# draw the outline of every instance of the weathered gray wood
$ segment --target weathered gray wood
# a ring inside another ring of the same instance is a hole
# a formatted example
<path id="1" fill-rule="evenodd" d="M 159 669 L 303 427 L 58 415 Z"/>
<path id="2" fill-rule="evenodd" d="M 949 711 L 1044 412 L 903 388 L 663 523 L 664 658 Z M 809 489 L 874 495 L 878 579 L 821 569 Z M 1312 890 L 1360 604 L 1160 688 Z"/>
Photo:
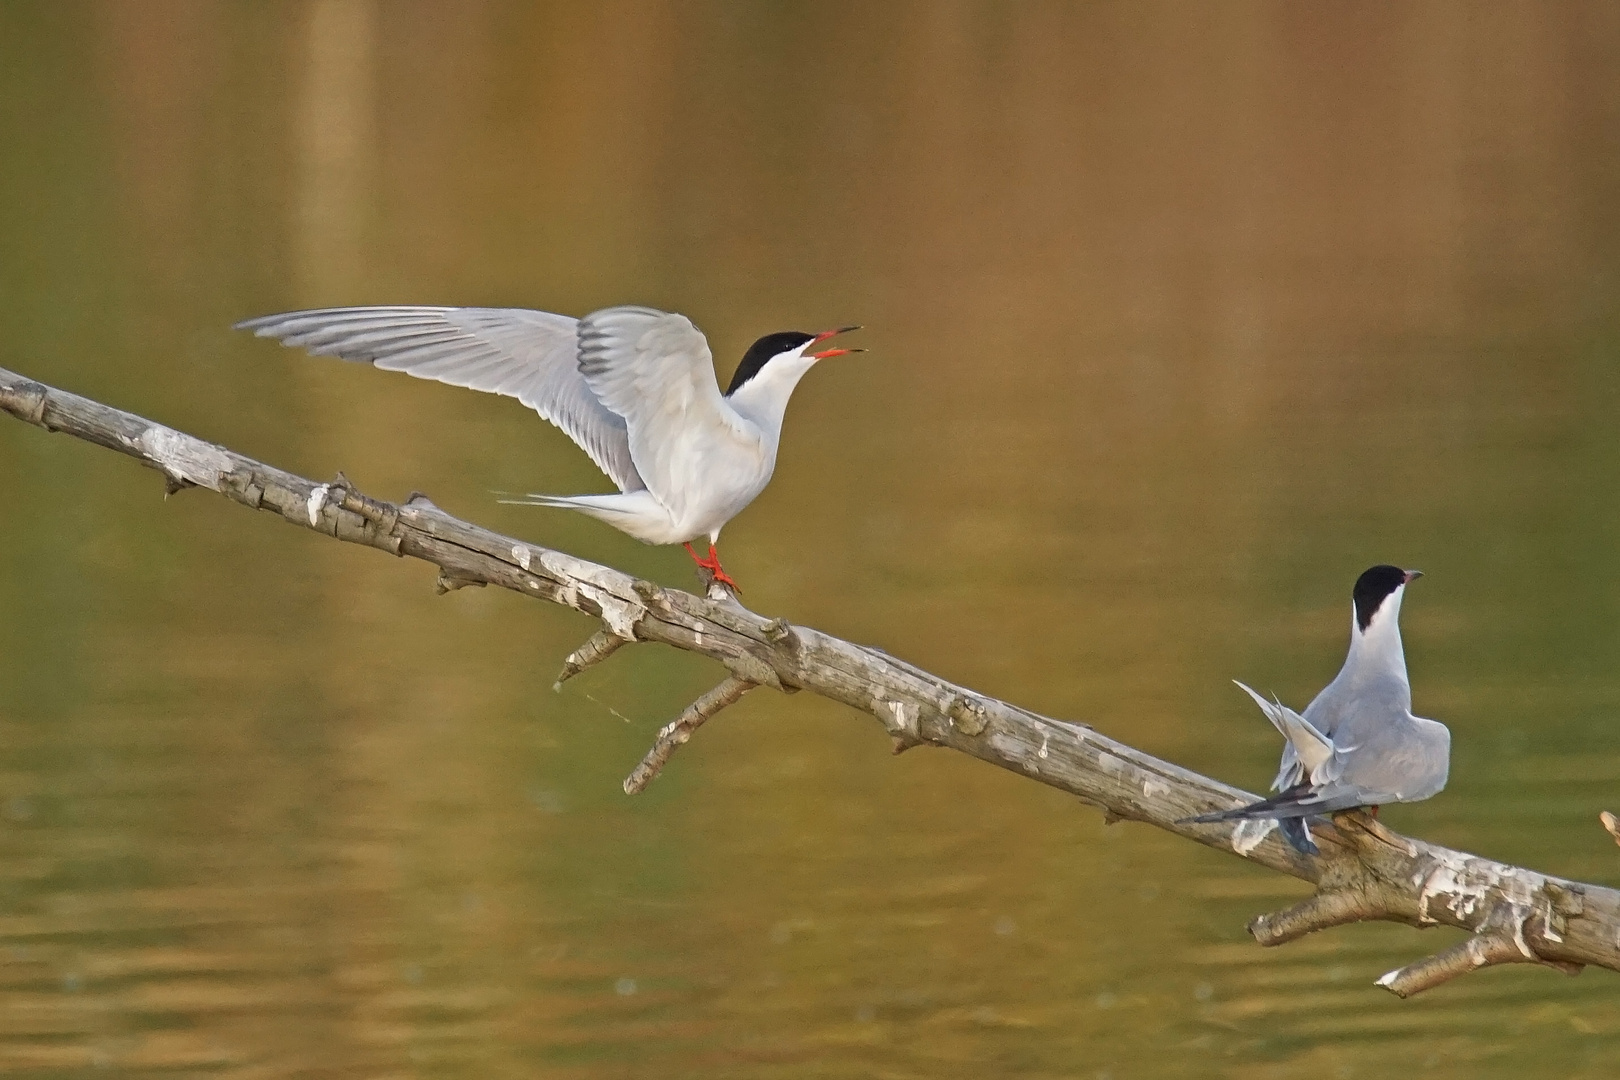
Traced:
<path id="1" fill-rule="evenodd" d="M 1136 750 L 1080 724 L 1050 719 L 946 681 L 886 653 L 742 609 L 724 590 L 701 597 L 631 577 L 617 570 L 498 534 L 452 517 L 419 496 L 398 506 L 363 496 L 343 477 L 319 484 L 141 418 L 0 369 L 0 408 L 29 423 L 76 436 L 136 458 L 166 476 L 166 490 L 195 485 L 325 535 L 436 564 L 444 587 L 494 585 L 572 608 L 600 621 L 604 629 L 568 660 L 577 672 L 615 651 L 602 633 L 622 642 L 659 642 L 710 657 L 728 668 L 731 677 L 708 696 L 732 700 L 750 685 L 806 690 L 875 716 L 901 749 L 922 744 L 946 746 L 1075 795 L 1115 819 L 1140 821 L 1316 884 L 1317 894 L 1292 910 L 1256 918 L 1250 929 L 1263 944 L 1276 944 L 1319 929 L 1365 918 L 1457 927 L 1476 933 L 1478 942 L 1386 975 L 1378 984 L 1405 995 L 1472 968 L 1511 961 L 1545 963 L 1570 971 L 1588 963 L 1620 971 L 1620 891 L 1556 878 L 1388 833 L 1354 812 L 1316 829 L 1322 856 L 1304 857 L 1283 843 L 1270 823 L 1179 824 L 1187 816 L 1250 802 L 1255 796 Z"/>
<path id="2" fill-rule="evenodd" d="M 633 795 L 642 792 L 660 773 L 678 747 L 685 744 L 700 726 L 720 711 L 737 701 L 757 684 L 729 675 L 722 682 L 688 706 L 678 717 L 660 730 L 652 747 L 623 783 L 624 793 Z"/>

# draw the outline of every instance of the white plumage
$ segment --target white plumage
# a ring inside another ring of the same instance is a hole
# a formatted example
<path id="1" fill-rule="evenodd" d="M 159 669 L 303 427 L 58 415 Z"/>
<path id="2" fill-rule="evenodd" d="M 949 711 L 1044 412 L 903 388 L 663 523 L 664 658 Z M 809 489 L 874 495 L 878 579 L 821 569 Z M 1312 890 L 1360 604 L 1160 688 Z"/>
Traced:
<path id="1" fill-rule="evenodd" d="M 773 473 L 786 404 L 798 382 L 817 360 L 857 350 L 835 349 L 810 354 L 808 347 L 854 326 L 819 334 L 788 332 L 762 337 L 747 353 L 728 393 L 720 393 L 707 340 L 684 315 L 627 305 L 603 309 L 581 319 L 524 309 L 391 306 L 316 309 L 264 316 L 239 323 L 238 327 L 318 354 L 371 363 L 380 368 L 516 398 L 564 431 L 620 489 L 616 494 L 563 496 L 531 495 L 516 502 L 573 509 L 606 522 L 649 544 L 685 543 L 698 564 L 729 585 L 714 546 L 722 528 L 763 490 Z M 688 543 L 706 535 L 710 540 L 709 558 L 701 559 Z"/>

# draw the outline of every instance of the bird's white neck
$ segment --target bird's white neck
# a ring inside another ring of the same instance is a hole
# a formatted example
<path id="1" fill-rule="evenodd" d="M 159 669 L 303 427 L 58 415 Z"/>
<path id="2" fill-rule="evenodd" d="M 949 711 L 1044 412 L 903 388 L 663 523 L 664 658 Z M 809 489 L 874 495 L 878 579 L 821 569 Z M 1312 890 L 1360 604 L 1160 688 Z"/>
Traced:
<path id="1" fill-rule="evenodd" d="M 773 443 L 779 438 L 788 401 L 798 383 L 816 362 L 813 358 L 805 356 L 778 356 L 773 358 L 751 379 L 727 399 L 737 413 L 756 424 Z"/>
<path id="2" fill-rule="evenodd" d="M 1365 630 L 1361 629 L 1352 610 L 1352 632 L 1351 643 L 1343 673 L 1358 681 L 1394 676 L 1404 685 L 1408 679 L 1399 624 L 1400 607 L 1404 590 L 1404 586 L 1387 597 L 1374 614 Z"/>

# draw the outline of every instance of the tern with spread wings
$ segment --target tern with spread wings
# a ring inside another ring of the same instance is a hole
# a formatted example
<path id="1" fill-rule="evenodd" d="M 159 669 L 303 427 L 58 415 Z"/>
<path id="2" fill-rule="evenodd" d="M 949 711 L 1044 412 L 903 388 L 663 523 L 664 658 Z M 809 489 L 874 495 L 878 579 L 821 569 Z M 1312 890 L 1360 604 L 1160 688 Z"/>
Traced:
<path id="1" fill-rule="evenodd" d="M 561 496 L 531 494 L 513 502 L 578 510 L 649 544 L 683 543 L 697 565 L 733 589 L 736 583 L 722 570 L 716 546 L 722 528 L 761 493 L 773 474 L 786 405 L 796 385 L 817 361 L 863 349 L 810 349 L 854 326 L 819 333 L 785 332 L 762 336 L 745 354 L 724 394 L 719 389 L 707 340 L 685 316 L 645 307 L 619 305 L 578 318 L 525 309 L 390 306 L 315 309 L 263 316 L 236 325 L 282 344 L 459 386 L 514 397 L 565 432 L 620 489 L 616 494 Z M 708 536 L 708 557 L 698 556 L 690 541 Z"/>
<path id="2" fill-rule="evenodd" d="M 1282 835 L 1296 850 L 1313 855 L 1319 852 L 1309 833 L 1308 817 L 1354 808 L 1428 799 L 1443 789 L 1449 774 L 1450 732 L 1442 723 L 1414 716 L 1398 619 L 1404 590 L 1420 573 L 1382 564 L 1364 571 L 1354 587 L 1350 650 L 1339 675 L 1299 714 L 1239 683 L 1286 740 L 1279 771 L 1272 787 L 1279 795 L 1242 807 L 1185 819 L 1199 823 L 1241 819 L 1277 819 Z"/>

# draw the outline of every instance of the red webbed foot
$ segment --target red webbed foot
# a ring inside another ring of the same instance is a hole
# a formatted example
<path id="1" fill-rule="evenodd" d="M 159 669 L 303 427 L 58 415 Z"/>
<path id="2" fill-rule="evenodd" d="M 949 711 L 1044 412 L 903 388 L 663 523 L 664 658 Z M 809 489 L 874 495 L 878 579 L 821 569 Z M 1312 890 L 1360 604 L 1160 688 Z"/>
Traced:
<path id="1" fill-rule="evenodd" d="M 700 557 L 688 541 L 684 546 L 698 567 L 709 572 L 711 579 L 725 585 L 735 593 L 740 594 L 741 590 L 737 583 L 724 570 L 720 563 L 717 548 L 711 543 L 707 559 Z"/>

